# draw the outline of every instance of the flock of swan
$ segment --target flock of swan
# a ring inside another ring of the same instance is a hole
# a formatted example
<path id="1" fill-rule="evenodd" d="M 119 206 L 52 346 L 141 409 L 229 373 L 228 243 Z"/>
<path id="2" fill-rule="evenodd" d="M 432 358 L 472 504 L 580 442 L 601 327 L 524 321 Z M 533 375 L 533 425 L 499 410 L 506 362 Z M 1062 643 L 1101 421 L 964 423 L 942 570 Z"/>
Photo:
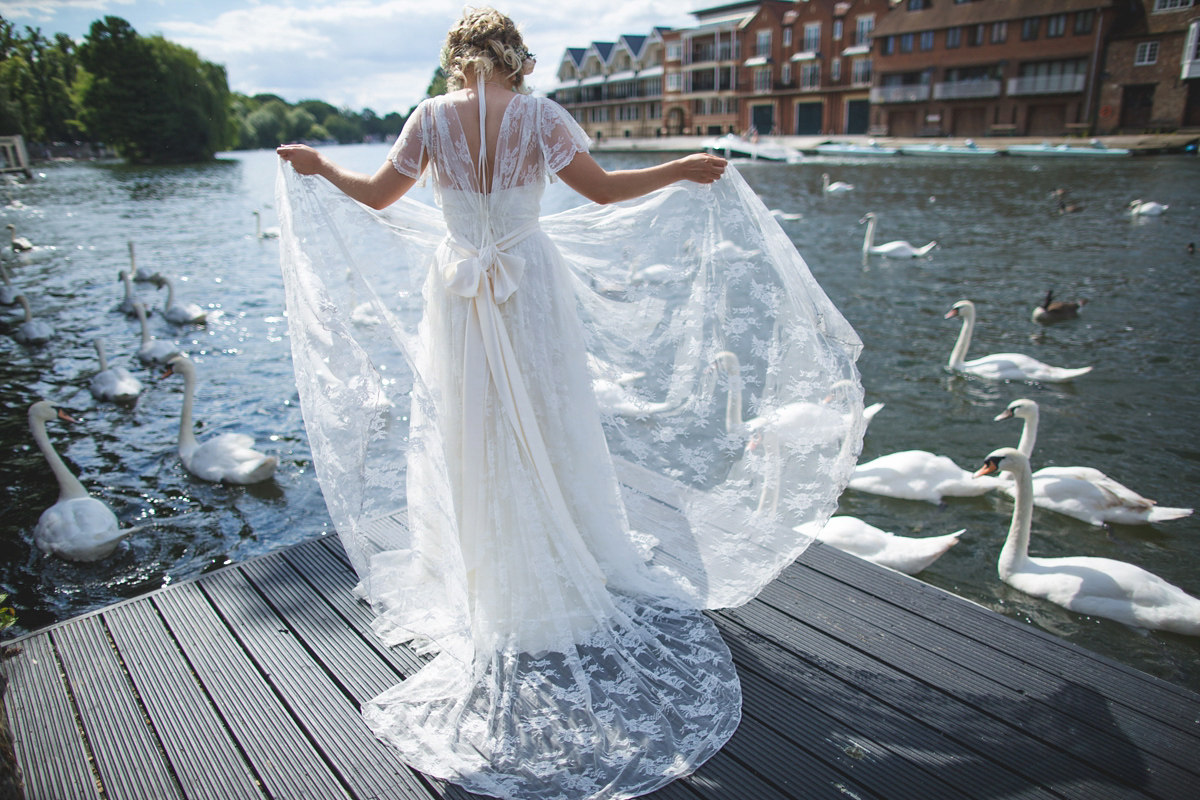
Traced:
<path id="1" fill-rule="evenodd" d="M 253 436 L 227 432 L 199 442 L 194 434 L 192 417 L 197 385 L 196 365 L 172 342 L 151 336 L 146 306 L 136 297 L 135 281 L 167 289 L 166 301 L 158 311 L 164 320 L 176 326 L 205 325 L 206 313 L 198 304 L 176 301 L 173 283 L 168 276 L 137 267 L 134 242 L 129 243 L 130 269 L 120 271 L 118 277 L 125 294 L 113 311 L 137 318 L 142 340 L 136 358 L 149 368 L 167 368 L 162 377 L 180 374 L 185 385 L 176 450 L 185 469 L 204 481 L 250 485 L 273 477 L 278 459 L 255 450 Z M 113 554 L 122 541 L 145 526 L 121 528 L 114 513 L 101 500 L 91 497 L 55 451 L 46 424 L 55 421 L 75 422 L 66 411 L 45 399 L 32 404 L 27 414 L 31 433 L 59 485 L 58 501 L 42 513 L 34 530 L 34 541 L 41 551 L 72 561 L 98 561 Z M 145 390 L 142 382 L 124 367 L 109 364 L 102 339 L 93 340 L 99 366 L 88 386 L 96 401 L 123 404 L 135 403 Z M 39 345 L 53 340 L 54 329 L 43 320 L 34 319 L 28 297 L 15 291 L 8 271 L 0 264 L 4 285 L 0 304 L 21 306 L 25 319 L 12 329 L 13 338 L 26 345 Z M 14 252 L 26 252 L 35 248 L 28 240 L 17 236 L 12 224 Z M 259 238 L 272 238 L 278 234 L 271 229 L 263 231 L 260 224 L 256 233 Z"/>

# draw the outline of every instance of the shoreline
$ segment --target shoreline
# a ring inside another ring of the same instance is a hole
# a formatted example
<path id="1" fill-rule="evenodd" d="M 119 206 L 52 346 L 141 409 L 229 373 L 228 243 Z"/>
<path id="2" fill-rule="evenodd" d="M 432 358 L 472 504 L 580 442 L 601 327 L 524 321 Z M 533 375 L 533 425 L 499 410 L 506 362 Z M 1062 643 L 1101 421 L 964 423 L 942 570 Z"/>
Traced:
<path id="1" fill-rule="evenodd" d="M 1065 136 L 1051 137 L 1040 136 L 942 137 L 899 137 L 859 135 L 805 136 L 764 136 L 759 139 L 760 144 L 779 145 L 801 151 L 807 155 L 815 155 L 817 145 L 831 142 L 864 144 L 871 140 L 882 146 L 897 147 L 919 144 L 963 145 L 969 139 L 981 148 L 995 148 L 1005 155 L 1007 147 L 1013 145 L 1035 145 L 1045 143 L 1053 145 L 1085 145 L 1094 139 L 1111 148 L 1123 148 L 1131 150 L 1133 155 L 1172 154 L 1184 153 L 1186 147 L 1200 141 L 1200 130 L 1180 133 L 1121 135 L 1094 137 Z M 696 152 L 704 150 L 702 142 L 715 137 L 689 135 L 683 136 L 612 138 L 593 141 L 592 152 Z"/>

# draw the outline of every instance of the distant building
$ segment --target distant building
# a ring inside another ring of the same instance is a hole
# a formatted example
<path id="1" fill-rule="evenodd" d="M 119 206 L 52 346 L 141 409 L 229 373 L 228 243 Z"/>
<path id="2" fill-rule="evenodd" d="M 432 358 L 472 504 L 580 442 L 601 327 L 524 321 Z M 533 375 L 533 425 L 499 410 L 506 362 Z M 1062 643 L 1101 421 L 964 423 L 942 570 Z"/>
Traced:
<path id="1" fill-rule="evenodd" d="M 558 84 L 550 95 L 569 110 L 589 135 L 596 139 L 612 137 L 643 137 L 659 135 L 662 125 L 664 28 L 656 28 L 646 35 L 623 35 L 615 42 L 594 42 L 585 48 L 567 48 L 557 71 Z"/>
<path id="2" fill-rule="evenodd" d="M 1095 128 L 1098 133 L 1135 132 L 1200 127 L 1200 6 L 1190 0 L 1147 0 L 1121 19 L 1108 44 L 1099 96 L 1099 107 Z"/>

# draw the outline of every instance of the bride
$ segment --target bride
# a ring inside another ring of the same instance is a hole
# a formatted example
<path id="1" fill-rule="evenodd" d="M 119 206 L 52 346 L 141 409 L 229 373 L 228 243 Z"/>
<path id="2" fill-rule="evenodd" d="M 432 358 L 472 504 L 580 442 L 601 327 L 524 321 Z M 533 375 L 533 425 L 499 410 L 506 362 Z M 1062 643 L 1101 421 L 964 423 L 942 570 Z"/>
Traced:
<path id="1" fill-rule="evenodd" d="M 703 610 L 747 602 L 808 545 L 790 526 L 828 518 L 856 460 L 863 430 L 861 393 L 854 362 L 862 346 L 758 198 L 722 158 L 700 153 L 643 169 L 606 172 L 589 156 L 587 136 L 563 108 L 522 88 L 535 63 L 510 19 L 487 8 L 468 10 L 449 32 L 441 58 L 452 91 L 418 105 L 380 170 L 372 176 L 346 171 L 306 145 L 282 145 L 277 200 L 282 225 L 281 254 L 297 383 L 321 488 L 383 640 L 434 655 L 422 669 L 364 705 L 363 720 L 413 767 L 480 793 L 507 798 L 625 798 L 644 794 L 693 771 L 727 741 L 740 722 L 741 690 L 728 648 Z M 848 380 L 842 433 L 755 430 L 756 440 L 726 430 L 716 382 L 747 393 L 752 410 L 763 420 L 790 403 L 819 400 L 838 380 Z M 664 484 L 681 511 L 673 523 L 631 527 L 615 469 L 629 461 Z M 636 391 L 668 410 L 638 419 L 600 413 L 588 364 L 636 376 Z M 595 203 L 539 220 L 544 184 L 556 177 Z M 668 264 L 676 279 L 632 285 L 627 276 L 650 264 Z M 428 174 L 441 212 L 402 196 Z M 737 376 L 714 377 L 713 356 L 732 349 L 743 364 Z M 779 498 L 764 512 L 758 497 L 769 484 Z"/>

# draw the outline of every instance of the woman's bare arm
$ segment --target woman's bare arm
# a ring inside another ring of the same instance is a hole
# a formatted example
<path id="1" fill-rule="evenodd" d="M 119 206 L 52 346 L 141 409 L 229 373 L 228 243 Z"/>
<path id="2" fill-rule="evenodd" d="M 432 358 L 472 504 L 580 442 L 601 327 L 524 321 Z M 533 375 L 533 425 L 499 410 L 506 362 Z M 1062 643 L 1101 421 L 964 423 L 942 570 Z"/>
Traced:
<path id="1" fill-rule="evenodd" d="M 326 178 L 337 188 L 352 198 L 372 208 L 381 209 L 397 201 L 416 183 L 415 179 L 399 172 L 390 161 L 384 163 L 373 176 L 346 169 L 325 158 L 316 150 L 305 145 L 287 144 L 277 148 L 278 155 L 292 165 L 298 173 L 306 175 L 316 174 Z"/>
<path id="2" fill-rule="evenodd" d="M 711 183 L 720 178 L 725 170 L 726 162 L 724 158 L 707 154 L 696 154 L 648 168 L 607 172 L 588 153 L 579 152 L 568 165 L 557 173 L 564 182 L 593 202 L 605 204 L 638 197 L 678 181 L 687 180 L 703 184 Z"/>

